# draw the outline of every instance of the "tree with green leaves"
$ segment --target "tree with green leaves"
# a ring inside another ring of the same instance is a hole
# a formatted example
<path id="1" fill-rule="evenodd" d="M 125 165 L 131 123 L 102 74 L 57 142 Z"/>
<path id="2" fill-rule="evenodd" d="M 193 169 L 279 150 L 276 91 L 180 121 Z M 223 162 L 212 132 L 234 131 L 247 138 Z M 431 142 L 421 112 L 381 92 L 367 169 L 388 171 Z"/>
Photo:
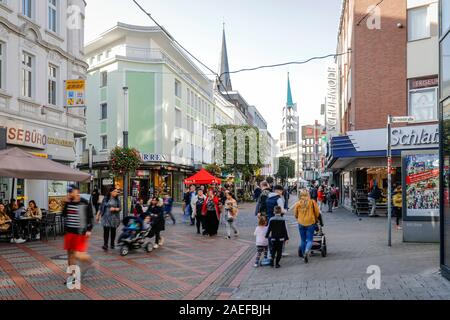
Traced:
<path id="1" fill-rule="evenodd" d="M 214 176 L 217 177 L 222 177 L 222 171 L 221 167 L 216 164 L 212 164 L 205 166 L 205 168 L 204 169 Z"/>
<path id="2" fill-rule="evenodd" d="M 221 167 L 222 173 L 226 173 L 235 175 L 239 173 L 242 175 L 242 180 L 248 182 L 256 175 L 257 171 L 263 168 L 265 159 L 267 154 L 267 137 L 266 133 L 261 132 L 258 128 L 247 125 L 215 125 L 212 129 L 214 140 L 214 145 L 215 155 L 214 157 L 215 163 Z"/>
<path id="3" fill-rule="evenodd" d="M 276 175 L 277 178 L 282 180 L 283 184 L 285 184 L 286 183 L 288 179 L 295 178 L 295 168 L 296 164 L 295 161 L 288 157 L 283 157 L 279 158 L 279 169 L 277 174 Z"/>

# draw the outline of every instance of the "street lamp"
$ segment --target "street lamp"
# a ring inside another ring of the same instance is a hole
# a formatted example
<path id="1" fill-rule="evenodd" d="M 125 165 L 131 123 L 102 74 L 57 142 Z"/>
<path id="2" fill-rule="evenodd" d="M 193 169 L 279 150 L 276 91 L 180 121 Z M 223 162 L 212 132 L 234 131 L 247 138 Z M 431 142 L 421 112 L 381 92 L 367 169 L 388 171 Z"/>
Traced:
<path id="1" fill-rule="evenodd" d="M 123 148 L 128 148 L 128 128 L 129 122 L 128 118 L 129 108 L 129 100 L 128 93 L 129 95 L 128 87 L 123 87 L 124 99 L 124 123 L 123 128 L 124 126 L 123 133 Z M 123 213 L 124 217 L 128 216 L 128 200 L 129 180 L 129 173 L 125 172 L 124 176 L 123 191 Z"/>

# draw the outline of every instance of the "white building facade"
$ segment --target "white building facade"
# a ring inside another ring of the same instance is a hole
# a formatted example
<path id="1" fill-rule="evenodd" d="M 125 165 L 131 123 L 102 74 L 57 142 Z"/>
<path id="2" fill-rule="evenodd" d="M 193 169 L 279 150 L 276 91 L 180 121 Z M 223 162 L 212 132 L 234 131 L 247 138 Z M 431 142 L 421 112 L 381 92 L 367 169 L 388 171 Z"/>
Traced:
<path id="1" fill-rule="evenodd" d="M 0 6 L 0 125 L 7 129 L 7 147 L 20 147 L 26 151 L 45 156 L 71 166 L 76 160 L 76 140 L 86 135 L 84 109 L 66 109 L 65 104 L 64 80 L 85 79 L 88 64 L 83 61 L 84 21 L 85 1 L 81 0 L 22 0 L 2 0 Z M 0 178 L 0 200 L 8 200 L 12 197 L 24 200 L 35 200 L 40 208 L 48 208 L 48 199 L 65 196 L 66 192 L 67 182 L 51 182 L 18 180 L 13 191 L 11 179 Z"/>

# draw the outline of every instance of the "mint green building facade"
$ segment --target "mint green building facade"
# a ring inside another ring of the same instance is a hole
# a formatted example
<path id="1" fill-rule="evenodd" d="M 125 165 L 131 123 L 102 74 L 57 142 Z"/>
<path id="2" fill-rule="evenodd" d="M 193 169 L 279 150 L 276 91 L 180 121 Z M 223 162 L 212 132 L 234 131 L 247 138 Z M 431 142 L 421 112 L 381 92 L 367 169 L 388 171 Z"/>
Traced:
<path id="1" fill-rule="evenodd" d="M 87 135 L 86 148 L 91 145 L 94 149 L 93 168 L 96 184 L 104 190 L 113 183 L 121 187 L 122 182 L 112 177 L 108 169 L 109 154 L 114 147 L 123 145 L 123 137 L 125 109 L 124 87 L 128 87 L 128 117 L 129 145 L 140 151 L 142 159 L 142 168 L 131 177 L 131 195 L 147 199 L 156 191 L 169 193 L 179 200 L 183 190 L 183 179 L 195 171 L 195 167 L 212 162 L 212 140 L 209 130 L 219 112 L 214 105 L 214 97 L 213 82 L 203 74 L 195 65 L 159 28 L 133 26 L 120 23 L 86 46 L 85 51 L 89 66 L 87 92 Z M 88 169 L 87 162 L 82 169 Z"/>

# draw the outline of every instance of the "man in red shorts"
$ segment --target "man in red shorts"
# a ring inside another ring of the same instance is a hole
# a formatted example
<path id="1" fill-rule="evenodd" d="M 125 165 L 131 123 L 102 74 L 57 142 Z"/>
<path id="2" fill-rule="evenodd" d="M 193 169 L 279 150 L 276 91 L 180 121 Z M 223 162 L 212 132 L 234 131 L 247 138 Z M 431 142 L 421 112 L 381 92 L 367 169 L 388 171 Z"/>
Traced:
<path id="1" fill-rule="evenodd" d="M 75 285 L 78 279 L 77 278 L 76 271 L 78 267 L 77 262 L 85 263 L 92 267 L 93 261 L 87 252 L 88 250 L 88 242 L 93 226 L 93 221 L 94 217 L 93 212 L 93 205 L 80 197 L 80 192 L 79 188 L 75 186 L 71 186 L 68 191 L 68 196 L 63 211 L 62 215 L 65 219 L 65 228 L 64 249 L 67 250 L 68 256 L 68 273 L 72 273 L 66 284 Z"/>

